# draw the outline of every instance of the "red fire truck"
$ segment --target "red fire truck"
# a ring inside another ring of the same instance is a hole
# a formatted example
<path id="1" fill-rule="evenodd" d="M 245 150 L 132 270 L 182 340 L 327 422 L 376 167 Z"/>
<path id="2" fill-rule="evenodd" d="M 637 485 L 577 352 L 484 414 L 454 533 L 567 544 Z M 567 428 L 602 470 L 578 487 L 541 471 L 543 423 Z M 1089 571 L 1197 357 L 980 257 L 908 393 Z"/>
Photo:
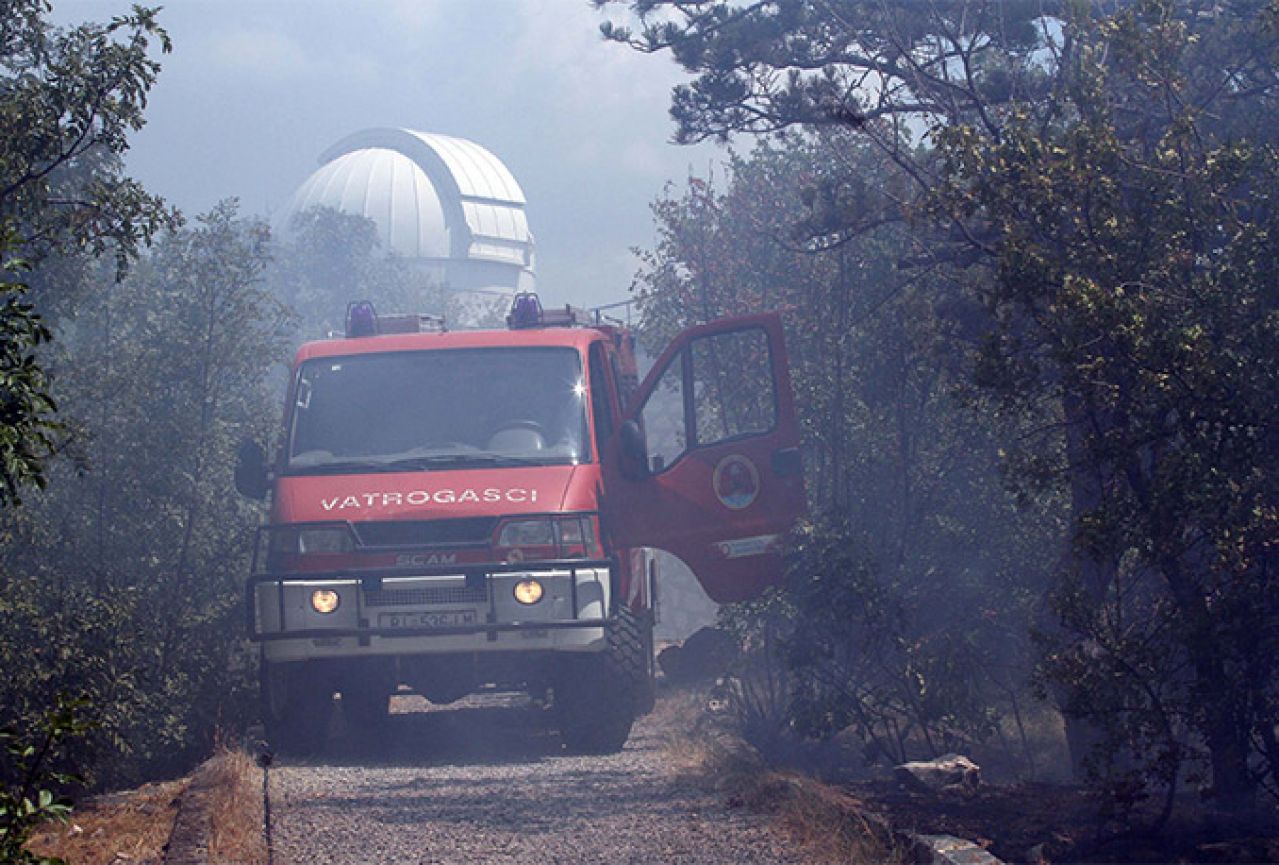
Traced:
<path id="1" fill-rule="evenodd" d="M 687 563 L 712 599 L 725 603 L 754 595 L 781 577 L 780 541 L 804 506 L 797 426 L 779 316 L 770 314 L 729 319 L 685 330 L 671 343 L 642 384 L 637 381 L 633 335 L 625 328 L 573 310 L 544 310 L 535 295 L 518 295 L 505 330 L 450 331 L 424 316 L 378 316 L 369 303 L 350 305 L 345 337 L 307 343 L 297 353 L 287 397 L 282 448 L 270 465 L 259 444 L 242 445 L 235 480 L 241 494 L 270 501 L 269 519 L 259 530 L 246 602 L 250 638 L 261 643 L 261 695 L 268 737 L 277 747 L 306 752 L 322 745 L 335 692 L 351 730 L 375 737 L 387 718 L 389 696 L 406 688 L 436 703 L 448 703 L 484 687 L 523 691 L 549 701 L 565 747 L 578 752 L 614 752 L 625 743 L 635 718 L 652 704 L 655 577 L 646 548 L 666 549 Z"/>

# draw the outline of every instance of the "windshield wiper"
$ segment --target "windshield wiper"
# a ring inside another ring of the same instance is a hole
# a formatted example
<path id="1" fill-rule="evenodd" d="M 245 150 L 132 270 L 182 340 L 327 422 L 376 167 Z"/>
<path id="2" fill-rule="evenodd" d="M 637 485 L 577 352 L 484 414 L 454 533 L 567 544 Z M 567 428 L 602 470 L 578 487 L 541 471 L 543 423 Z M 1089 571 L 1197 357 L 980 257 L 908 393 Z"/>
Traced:
<path id="1" fill-rule="evenodd" d="M 308 463 L 287 466 L 284 472 L 288 475 L 332 474 L 372 472 L 384 471 L 384 463 L 366 460 L 348 460 L 317 463 Z"/>
<path id="2" fill-rule="evenodd" d="M 544 458 L 477 453 L 451 453 L 445 454 L 421 455 L 407 458 L 372 460 L 348 460 L 292 465 L 286 468 L 286 475 L 313 475 L 336 474 L 379 473 L 432 470 L 469 467 L 538 466 L 550 465 L 569 461 L 567 457 Z"/>
<path id="3" fill-rule="evenodd" d="M 478 453 L 473 454 L 456 453 L 421 456 L 392 460 L 381 464 L 380 471 L 400 471 L 427 470 L 450 467 L 480 466 L 484 467 L 497 466 L 531 466 L 548 465 L 547 459 L 517 456 L 508 456 Z"/>

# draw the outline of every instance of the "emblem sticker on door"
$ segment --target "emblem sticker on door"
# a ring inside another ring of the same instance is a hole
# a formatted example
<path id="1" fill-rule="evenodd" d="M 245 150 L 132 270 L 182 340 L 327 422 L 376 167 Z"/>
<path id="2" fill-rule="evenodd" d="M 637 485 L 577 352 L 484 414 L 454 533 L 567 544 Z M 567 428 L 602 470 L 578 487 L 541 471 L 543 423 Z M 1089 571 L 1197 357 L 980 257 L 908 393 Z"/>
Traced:
<path id="1" fill-rule="evenodd" d="M 754 502 L 760 490 L 760 483 L 758 471 L 751 460 L 739 454 L 732 454 L 721 459 L 714 469 L 712 481 L 715 493 L 720 502 L 730 509 L 737 510 L 744 509 Z"/>

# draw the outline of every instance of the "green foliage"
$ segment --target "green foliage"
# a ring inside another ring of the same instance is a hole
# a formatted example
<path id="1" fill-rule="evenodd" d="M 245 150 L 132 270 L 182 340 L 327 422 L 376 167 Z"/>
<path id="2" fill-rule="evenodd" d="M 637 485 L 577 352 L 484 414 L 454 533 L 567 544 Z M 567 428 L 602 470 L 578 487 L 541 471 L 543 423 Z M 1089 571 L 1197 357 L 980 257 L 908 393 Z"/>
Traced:
<path id="1" fill-rule="evenodd" d="M 953 0 L 925 3 L 911 0 L 794 0 L 743 4 L 726 0 L 592 0 L 599 7 L 628 4 L 641 23 L 638 30 L 606 22 L 604 36 L 646 52 L 667 51 L 694 79 L 673 89 L 671 112 L 678 142 L 728 138 L 733 132 L 767 133 L 802 124 L 810 128 L 854 126 L 905 161 L 912 157 L 898 143 L 909 122 L 971 116 L 994 124 L 1000 107 L 1013 100 L 1034 101 L 1050 93 L 1051 81 L 1043 72 L 1043 50 L 1052 30 L 1044 24 L 1054 5 L 1030 0 L 1007 0 L 997 3 Z"/>
<path id="2" fill-rule="evenodd" d="M 896 217 L 919 246 L 895 258 L 902 272 L 944 279 L 950 290 L 930 296 L 956 363 L 937 362 L 997 430 L 1008 475 L 1028 503 L 1047 494 L 1069 501 L 1069 544 L 1053 567 L 1032 554 L 1020 566 L 1058 576 L 1056 615 L 1040 621 L 1045 687 L 1065 710 L 1073 743 L 1094 739 L 1094 777 L 1117 803 L 1163 791 L 1165 816 L 1188 758 L 1225 808 L 1248 808 L 1259 783 L 1279 794 L 1275 637 L 1279 606 L 1274 553 L 1279 535 L 1275 406 L 1279 401 L 1276 228 L 1279 5 L 1270 0 L 1139 0 L 1131 3 L 813 2 L 736 4 L 717 0 L 634 0 L 638 33 L 606 26 L 606 35 L 645 51 L 669 51 L 695 78 L 675 90 L 672 109 L 681 141 L 749 132 L 840 129 L 846 143 L 817 166 L 801 226 L 811 244 L 859 237 Z M 865 171 L 857 146 L 874 147 L 896 169 L 897 185 Z M 891 206 L 868 208 L 858 188 L 878 189 Z M 881 362 L 894 356 L 891 339 L 870 354 Z M 819 290 L 801 301 L 821 309 Z M 676 283 L 693 269 L 668 272 Z M 856 515 L 857 529 L 876 525 Z"/>
<path id="3" fill-rule="evenodd" d="M 56 437 L 63 427 L 52 418 L 57 406 L 50 394 L 47 377 L 37 360 L 36 350 L 50 338 L 50 333 L 32 304 L 26 301 L 28 287 L 9 276 L 0 282 L 0 507 L 20 503 L 23 488 L 30 486 L 42 487 L 45 482 L 45 460 L 56 450 Z M 26 268 L 25 262 L 11 256 L 20 245 L 17 235 L 7 225 L 0 230 L 0 273 L 16 276 Z"/>
<path id="4" fill-rule="evenodd" d="M 804 626 L 796 629 L 789 643 L 789 660 L 797 675 L 795 717 L 803 731 L 827 735 L 850 727 L 864 739 L 868 759 L 901 763 L 922 750 L 934 757 L 989 738 L 997 715 L 984 665 L 1000 661 L 996 633 L 953 622 L 919 629 L 918 621 L 929 618 L 924 610 L 907 608 L 907 593 L 887 581 L 864 551 L 868 545 L 848 523 L 804 527 L 796 540 L 796 557 L 789 589 Z"/>
<path id="5" fill-rule="evenodd" d="M 1058 512 L 1020 513 L 998 474 L 999 419 L 973 410 L 955 397 L 966 346 L 956 340 L 954 314 L 944 302 L 947 282 L 895 272 L 891 262 L 910 252 L 909 237 L 892 223 L 849 236 L 812 237 L 812 202 L 826 196 L 875 202 L 893 181 L 890 161 L 841 137 L 820 137 L 758 147 L 749 158 L 734 157 L 722 192 L 707 180 L 693 179 L 678 198 L 672 193 L 656 204 L 660 245 L 647 254 L 637 283 L 646 340 L 657 345 L 682 326 L 723 315 L 785 307 L 788 350 L 805 439 L 808 490 L 816 520 L 799 539 L 794 575 L 786 597 L 729 614 L 745 640 L 777 646 L 790 671 L 784 676 L 763 663 L 758 739 L 775 743 L 783 730 L 822 737 L 852 725 L 878 759 L 937 754 L 991 734 L 1001 713 L 1016 713 L 1031 666 L 1028 630 L 1061 527 Z M 785 678 L 787 718 L 777 720 L 776 691 Z M 835 157 L 856 170 L 855 183 L 827 165 Z"/>
<path id="6" fill-rule="evenodd" d="M 158 75 L 160 66 L 150 53 L 155 40 L 163 52 L 171 50 L 168 36 L 156 21 L 156 10 L 138 6 L 105 24 L 87 23 L 68 29 L 56 28 L 44 20 L 52 7 L 48 0 L 4 0 L 0 5 L 0 145 L 0 219 L 14 222 L 25 241 L 39 255 L 53 248 L 69 251 L 85 248 L 97 255 L 112 247 L 121 266 L 170 218 L 158 201 L 120 171 L 120 158 L 128 146 L 128 136 L 142 127 L 147 96 Z"/>
<path id="7" fill-rule="evenodd" d="M 81 764 L 93 768 L 95 783 L 131 783 L 179 771 L 205 754 L 218 726 L 233 727 L 249 716 L 255 663 L 241 638 L 242 588 L 257 512 L 232 492 L 231 474 L 236 446 L 245 437 L 267 440 L 278 405 L 266 382 L 273 364 L 280 362 L 292 319 L 265 286 L 270 236 L 264 224 L 239 218 L 235 202 L 226 202 L 183 229 L 168 232 L 113 292 L 94 295 L 55 342 L 60 404 L 77 429 L 88 471 L 60 463 L 46 492 L 10 517 L 0 565 L 0 659 L 11 675 L 0 686 L 0 703 L 8 718 L 29 719 L 58 692 L 86 693 L 100 725 L 77 750 Z"/>
<path id="8" fill-rule="evenodd" d="M 382 254 L 376 226 L 372 220 L 325 207 L 315 207 L 296 215 L 278 245 L 268 278 L 280 300 L 299 314 L 295 342 L 319 338 L 344 331 L 347 303 L 360 300 L 371 300 L 380 312 L 443 314 L 446 302 L 440 288 L 402 259 Z"/>
<path id="9" fill-rule="evenodd" d="M 1146 4 L 1109 19 L 1080 23 L 1072 33 L 1076 50 L 1058 122 L 1044 126 L 1026 113 L 1012 114 L 997 139 L 974 127 L 955 125 L 936 132 L 948 179 L 936 197 L 939 210 L 978 214 L 1000 239 L 993 259 L 998 272 L 982 298 L 995 324 L 975 368 L 977 383 L 1018 410 L 1051 398 L 1063 405 L 1068 447 L 1061 451 L 1029 438 L 1019 458 L 1020 476 L 1033 482 L 1072 484 L 1076 500 L 1076 543 L 1100 569 L 1070 571 L 1059 602 L 1065 632 L 1048 639 L 1047 674 L 1064 691 L 1068 711 L 1089 717 L 1105 731 L 1105 748 L 1148 770 L 1119 784 L 1142 796 L 1148 784 L 1171 792 L 1181 761 L 1197 753 L 1209 762 L 1218 795 L 1228 803 L 1247 800 L 1257 777 L 1273 776 L 1275 764 L 1258 774 L 1250 765 L 1250 747 L 1264 754 L 1276 721 L 1274 624 L 1279 605 L 1274 559 L 1279 459 L 1272 409 L 1279 400 L 1276 217 L 1279 171 L 1271 93 L 1221 96 L 1219 66 L 1238 62 L 1244 79 L 1275 58 L 1279 37 L 1266 14 L 1250 22 L 1231 15 L 1207 27 L 1179 17 L 1173 4 Z M 1122 760 L 1098 767 L 1104 777 Z"/>
<path id="10" fill-rule="evenodd" d="M 149 53 L 152 41 L 158 40 L 163 51 L 169 50 L 168 37 L 156 22 L 154 11 L 138 7 L 106 24 L 85 24 L 67 31 L 52 27 L 45 19 L 51 8 L 47 0 L 6 0 L 0 6 L 0 202 L 0 386 L 0 508 L 20 503 L 23 488 L 46 483 L 46 461 L 56 451 L 61 430 L 38 347 L 51 336 L 37 311 L 37 304 L 54 305 L 33 294 L 14 275 L 46 260 L 51 251 L 100 253 L 113 249 L 119 270 L 170 216 L 158 200 L 120 172 L 120 157 L 127 148 L 128 134 L 142 127 L 146 96 L 160 69 Z"/>
<path id="11" fill-rule="evenodd" d="M 60 751 L 67 741 L 82 737 L 90 727 L 84 716 L 84 702 L 59 696 L 53 705 L 40 719 L 32 731 L 25 735 L 9 728 L 0 731 L 4 752 L 0 770 L 0 863 L 7 865 L 61 865 L 62 860 L 33 854 L 25 848 L 33 831 L 48 821 L 67 821 L 72 809 L 63 794 L 68 788 L 81 783 L 79 778 L 56 768 Z"/>
<path id="12" fill-rule="evenodd" d="M 796 630 L 797 611 L 786 592 L 771 589 L 752 601 L 727 606 L 720 608 L 718 626 L 734 637 L 740 652 L 730 671 L 732 677 L 726 681 L 728 704 L 736 732 L 767 761 L 775 765 L 786 765 L 796 762 L 800 756 L 800 739 L 807 731 L 796 723 L 795 702 L 796 681 L 787 657 L 787 647 Z"/>

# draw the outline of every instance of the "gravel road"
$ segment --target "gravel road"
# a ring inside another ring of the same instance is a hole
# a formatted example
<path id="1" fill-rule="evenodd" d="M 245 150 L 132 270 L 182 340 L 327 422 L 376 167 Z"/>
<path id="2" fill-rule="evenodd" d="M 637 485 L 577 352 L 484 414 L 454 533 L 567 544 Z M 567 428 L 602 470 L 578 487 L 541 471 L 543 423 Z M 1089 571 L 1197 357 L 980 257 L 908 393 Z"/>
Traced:
<path id="1" fill-rule="evenodd" d="M 477 698 L 439 710 L 394 713 L 384 757 L 357 759 L 333 753 L 312 762 L 286 761 L 271 772 L 275 862 L 302 865 L 317 863 L 606 863 L 801 863 L 809 860 L 769 828 L 768 818 L 727 808 L 720 797 L 676 776 L 664 758 L 654 720 L 642 719 L 622 753 L 599 757 L 564 756 L 542 710 L 501 697 Z"/>

